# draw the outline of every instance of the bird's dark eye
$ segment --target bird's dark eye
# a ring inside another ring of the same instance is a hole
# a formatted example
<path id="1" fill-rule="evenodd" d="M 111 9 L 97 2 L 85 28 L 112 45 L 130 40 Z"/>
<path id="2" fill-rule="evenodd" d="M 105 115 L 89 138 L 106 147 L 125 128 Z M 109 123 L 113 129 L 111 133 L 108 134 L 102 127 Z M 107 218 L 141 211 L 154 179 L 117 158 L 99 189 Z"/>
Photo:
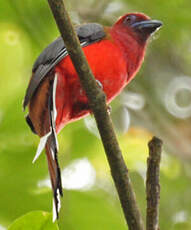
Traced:
<path id="1" fill-rule="evenodd" d="M 137 18 L 136 15 L 129 15 L 124 19 L 123 23 L 126 25 L 130 25 L 134 23 L 134 21 L 135 23 Z"/>

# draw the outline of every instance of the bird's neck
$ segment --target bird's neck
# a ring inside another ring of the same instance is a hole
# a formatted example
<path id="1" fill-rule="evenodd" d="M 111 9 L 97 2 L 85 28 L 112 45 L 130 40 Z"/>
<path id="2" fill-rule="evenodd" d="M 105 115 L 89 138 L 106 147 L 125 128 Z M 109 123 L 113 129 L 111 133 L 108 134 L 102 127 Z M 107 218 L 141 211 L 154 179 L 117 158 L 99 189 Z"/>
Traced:
<path id="1" fill-rule="evenodd" d="M 125 59 L 127 65 L 128 81 L 128 82 L 133 79 L 140 67 L 143 61 L 145 51 L 146 43 L 142 43 L 136 40 L 131 34 L 119 29 L 120 30 L 111 30 L 110 32 L 113 39 L 113 40 L 121 50 L 122 53 Z"/>

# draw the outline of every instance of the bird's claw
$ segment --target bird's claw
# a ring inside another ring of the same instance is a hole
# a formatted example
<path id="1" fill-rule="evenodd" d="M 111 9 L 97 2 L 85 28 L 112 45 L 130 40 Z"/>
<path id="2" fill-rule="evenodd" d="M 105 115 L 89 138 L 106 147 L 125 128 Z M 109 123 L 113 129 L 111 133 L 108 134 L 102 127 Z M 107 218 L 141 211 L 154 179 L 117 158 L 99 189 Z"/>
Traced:
<path id="1" fill-rule="evenodd" d="M 107 105 L 107 111 L 109 115 L 110 115 L 112 111 L 112 107 L 109 105 Z"/>
<path id="2" fill-rule="evenodd" d="M 98 80 L 96 78 L 96 82 L 99 87 L 99 88 L 103 89 L 103 87 L 102 83 Z"/>

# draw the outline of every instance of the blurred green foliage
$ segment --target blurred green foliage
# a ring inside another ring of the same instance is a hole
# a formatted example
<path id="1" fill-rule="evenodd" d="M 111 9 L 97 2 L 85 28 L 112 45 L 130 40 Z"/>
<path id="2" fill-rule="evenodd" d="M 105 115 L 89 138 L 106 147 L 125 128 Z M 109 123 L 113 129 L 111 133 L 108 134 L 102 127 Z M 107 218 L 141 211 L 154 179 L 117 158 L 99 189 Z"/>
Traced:
<path id="1" fill-rule="evenodd" d="M 182 118 L 171 114 L 165 104 L 164 100 L 168 86 L 176 76 L 190 76 L 191 48 L 190 38 L 191 34 L 190 26 L 191 22 L 191 2 L 186 0 L 158 0 L 154 1 L 148 0 L 141 1 L 133 0 L 100 1 L 88 0 L 79 1 L 71 0 L 66 3 L 74 22 L 79 23 L 94 21 L 110 26 L 119 16 L 127 12 L 140 11 L 164 22 L 164 26 L 160 32 L 156 34 L 148 50 L 145 63 L 135 80 L 127 87 L 127 91 L 141 94 L 145 100 L 145 105 L 143 109 L 137 111 L 128 107 L 131 127 L 128 132 L 121 132 L 119 122 L 115 122 L 124 155 L 142 212 L 145 216 L 145 192 L 144 185 L 147 151 L 147 143 L 153 134 L 158 135 L 164 140 L 165 146 L 161 168 L 161 190 L 160 223 L 161 229 L 186 230 L 191 229 L 191 189 L 190 185 L 191 173 L 190 161 L 191 157 L 190 142 L 190 116 Z M 46 45 L 59 35 L 46 1 L 18 0 L 0 0 L 0 133 L 0 229 L 8 226 L 17 218 L 21 216 L 9 229 L 37 229 L 57 229 L 56 225 L 51 225 L 51 214 L 47 214 L 45 210 L 51 212 L 52 191 L 46 187 L 38 187 L 39 181 L 46 179 L 48 173 L 45 156 L 43 154 L 35 165 L 31 164 L 39 139 L 31 133 L 25 122 L 21 106 L 26 87 L 31 73 L 31 67 L 36 57 Z M 79 229 L 126 229 L 121 209 L 110 176 L 108 165 L 99 139 L 85 127 L 83 120 L 67 126 L 59 136 L 60 149 L 59 159 L 63 168 L 67 167 L 70 163 L 77 159 L 88 158 L 96 172 L 96 180 L 93 187 L 89 190 L 64 190 L 62 215 L 65 218 L 58 223 L 66 230 Z M 122 106 L 120 97 L 114 101 L 112 115 L 115 121 Z M 28 223 L 30 227 L 20 228 Z M 45 224 L 48 226 L 39 228 Z"/>
<path id="2" fill-rule="evenodd" d="M 9 230 L 47 230 L 58 230 L 58 228 L 57 224 L 52 222 L 52 215 L 46 212 L 36 211 L 32 212 L 31 212 L 17 219 L 8 229 Z"/>

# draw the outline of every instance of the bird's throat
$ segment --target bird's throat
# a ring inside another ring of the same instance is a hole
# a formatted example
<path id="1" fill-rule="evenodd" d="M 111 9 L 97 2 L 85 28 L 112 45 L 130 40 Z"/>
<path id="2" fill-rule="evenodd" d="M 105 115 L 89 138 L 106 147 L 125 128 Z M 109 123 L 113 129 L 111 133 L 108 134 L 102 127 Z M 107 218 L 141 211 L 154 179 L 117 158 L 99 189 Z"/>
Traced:
<path id="1" fill-rule="evenodd" d="M 136 74 L 140 68 L 144 58 L 146 43 L 141 43 L 136 40 L 132 35 L 131 33 L 127 33 L 123 31 L 120 30 L 112 32 L 113 31 L 111 31 L 114 41 L 118 47 L 119 47 L 126 62 L 127 71 L 128 75 L 128 82 L 133 79 L 133 78 Z"/>

